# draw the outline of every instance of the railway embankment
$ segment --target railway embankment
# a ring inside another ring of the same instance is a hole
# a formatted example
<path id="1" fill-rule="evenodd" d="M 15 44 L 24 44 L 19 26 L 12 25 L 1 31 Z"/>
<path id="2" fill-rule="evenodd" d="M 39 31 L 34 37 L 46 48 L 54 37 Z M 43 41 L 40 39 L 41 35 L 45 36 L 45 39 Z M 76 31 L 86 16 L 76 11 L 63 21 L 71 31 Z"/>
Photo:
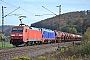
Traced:
<path id="1" fill-rule="evenodd" d="M 57 44 L 47 44 L 43 45 L 31 46 L 24 47 L 12 48 L 5 50 L 7 49 L 1 50 L 0 51 L 0 60 L 10 60 L 15 57 L 24 56 L 34 57 L 47 53 L 51 53 L 57 50 L 58 47 Z"/>
<path id="2" fill-rule="evenodd" d="M 71 42 L 64 42 L 66 43 L 61 43 L 51 44 L 37 45 L 24 47 L 20 47 L 12 48 L 8 49 L 0 50 L 0 59 L 3 60 L 9 60 L 15 57 L 26 56 L 33 58 L 34 58 L 44 55 L 44 54 L 56 52 L 59 46 L 60 48 L 60 46 L 65 47 L 66 46 L 67 47 L 71 45 L 73 43 Z M 61 47 L 61 49 L 62 49 L 62 48 Z"/>
<path id="3" fill-rule="evenodd" d="M 76 57 L 75 53 L 76 55 L 76 51 L 79 45 L 80 46 L 81 45 L 81 41 L 75 41 L 73 46 L 73 42 L 62 43 L 58 45 L 60 45 L 58 49 L 56 49 L 58 50 L 52 53 L 47 53 L 38 57 L 33 59 L 34 60 L 74 60 Z"/>

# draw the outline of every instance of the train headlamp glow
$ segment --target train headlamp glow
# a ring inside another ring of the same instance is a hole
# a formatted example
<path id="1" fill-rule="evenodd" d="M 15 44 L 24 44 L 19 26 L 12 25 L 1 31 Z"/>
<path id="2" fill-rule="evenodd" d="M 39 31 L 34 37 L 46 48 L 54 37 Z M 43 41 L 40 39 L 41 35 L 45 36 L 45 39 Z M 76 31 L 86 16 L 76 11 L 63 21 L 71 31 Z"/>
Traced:
<path id="1" fill-rule="evenodd" d="M 15 34 L 11 34 L 11 36 L 15 36 Z"/>
<path id="2" fill-rule="evenodd" d="M 24 36 L 21 34 L 19 34 L 19 36 Z"/>

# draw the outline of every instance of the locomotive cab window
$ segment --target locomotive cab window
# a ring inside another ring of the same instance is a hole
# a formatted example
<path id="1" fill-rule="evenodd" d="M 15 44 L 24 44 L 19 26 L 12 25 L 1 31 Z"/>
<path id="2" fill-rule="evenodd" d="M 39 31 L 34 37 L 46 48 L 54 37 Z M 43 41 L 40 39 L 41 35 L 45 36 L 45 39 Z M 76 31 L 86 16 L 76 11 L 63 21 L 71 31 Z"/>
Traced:
<path id="1" fill-rule="evenodd" d="M 17 28 L 12 28 L 12 32 L 16 32 L 17 30 Z"/>
<path id="2" fill-rule="evenodd" d="M 18 32 L 23 32 L 23 28 L 18 28 Z"/>
<path id="3" fill-rule="evenodd" d="M 12 32 L 23 32 L 23 28 L 12 28 Z"/>

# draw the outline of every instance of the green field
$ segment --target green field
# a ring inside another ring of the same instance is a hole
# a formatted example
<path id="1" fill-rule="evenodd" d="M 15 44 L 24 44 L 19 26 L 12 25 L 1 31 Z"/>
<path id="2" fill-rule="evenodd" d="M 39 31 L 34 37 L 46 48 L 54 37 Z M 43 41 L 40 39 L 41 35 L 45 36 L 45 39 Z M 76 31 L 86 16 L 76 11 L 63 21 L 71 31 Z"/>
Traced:
<path id="1" fill-rule="evenodd" d="M 10 42 L 5 42 L 5 48 L 8 47 L 13 47 L 12 43 L 11 45 Z M 2 48 L 2 42 L 0 42 L 0 48 Z M 3 43 L 3 45 L 4 45 L 4 44 Z"/>

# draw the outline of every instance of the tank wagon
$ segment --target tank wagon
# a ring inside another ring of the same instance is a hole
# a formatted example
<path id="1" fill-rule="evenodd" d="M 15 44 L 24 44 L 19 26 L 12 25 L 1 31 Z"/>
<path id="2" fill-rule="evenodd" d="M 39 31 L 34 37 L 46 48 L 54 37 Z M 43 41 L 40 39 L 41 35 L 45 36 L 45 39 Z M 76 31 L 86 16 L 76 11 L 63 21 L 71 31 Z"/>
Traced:
<path id="1" fill-rule="evenodd" d="M 16 46 L 23 45 L 31 45 L 36 44 L 49 43 L 59 43 L 61 41 L 68 41 L 81 40 L 82 36 L 68 33 L 54 30 L 55 31 L 44 29 L 37 29 L 37 30 L 29 28 L 29 27 L 25 25 L 23 27 L 23 24 L 18 25 L 20 26 L 12 26 L 11 32 L 10 35 L 10 43 Z"/>

